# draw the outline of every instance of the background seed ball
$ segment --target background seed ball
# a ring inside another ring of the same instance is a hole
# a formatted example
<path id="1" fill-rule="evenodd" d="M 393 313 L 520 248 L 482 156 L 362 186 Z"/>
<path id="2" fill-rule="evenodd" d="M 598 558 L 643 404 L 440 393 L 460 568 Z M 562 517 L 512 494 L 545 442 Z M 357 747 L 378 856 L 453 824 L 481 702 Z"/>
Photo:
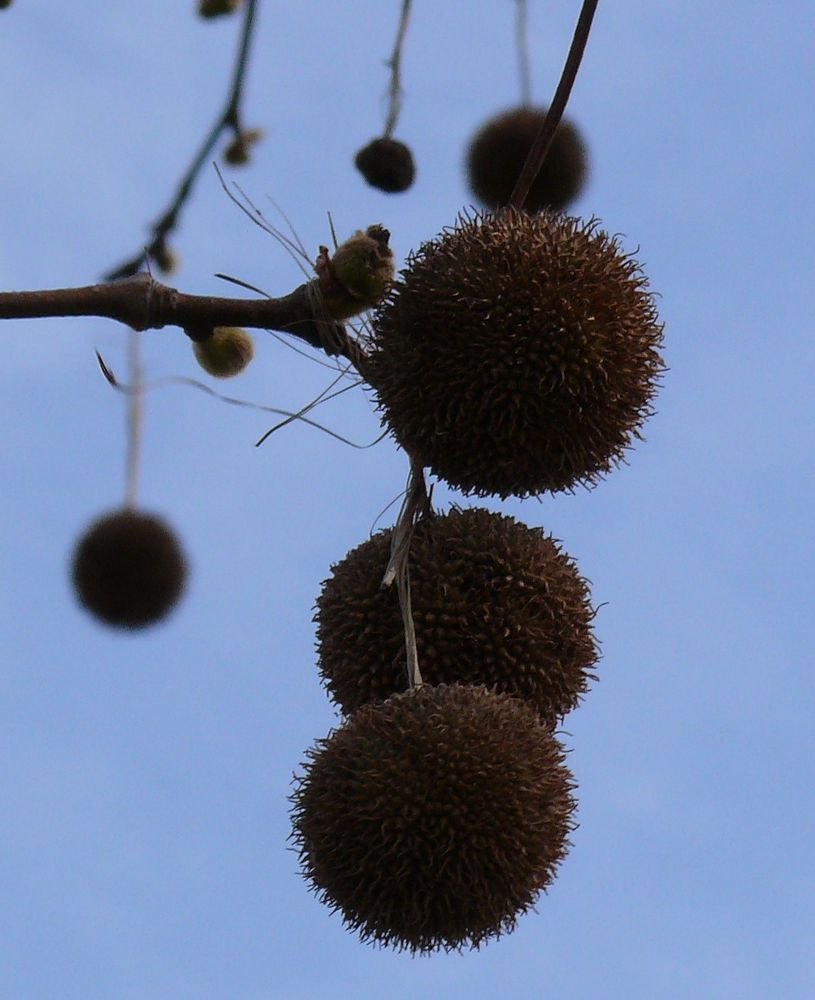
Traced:
<path id="1" fill-rule="evenodd" d="M 493 215 L 461 216 L 458 225 L 419 247 L 374 317 L 368 378 L 377 393 L 384 421 L 398 442 L 433 473 L 467 494 L 524 496 L 591 485 L 620 462 L 648 415 L 663 367 L 659 352 L 663 333 L 642 267 L 593 221 L 586 222 L 546 211 L 533 215 L 507 208 Z"/>
<path id="2" fill-rule="evenodd" d="M 567 849 L 573 809 L 572 780 L 558 743 L 523 701 L 476 686 L 425 686 L 364 708 L 310 751 L 293 798 L 293 839 L 300 852 L 302 873 L 323 902 L 342 913 L 346 925 L 366 940 L 416 952 L 473 947 L 514 928 L 516 920 L 551 882 Z"/>
<path id="3" fill-rule="evenodd" d="M 185 583 L 186 569 L 185 559 L 175 534 L 162 520 L 153 515 L 122 508 L 101 517 L 91 525 L 76 545 L 72 563 L 72 580 L 79 602 L 98 619 L 110 625 L 131 629 L 137 629 L 154 623 L 165 617 L 178 601 Z"/>
<path id="4" fill-rule="evenodd" d="M 550 726 L 575 707 L 592 679 L 599 652 L 592 631 L 593 612 L 586 582 L 554 539 L 511 518 L 482 509 L 453 510 L 421 520 L 414 531 L 410 553 L 411 599 L 420 669 L 425 682 L 480 684 L 524 698 Z M 324 583 L 316 613 L 319 662 L 322 679 L 333 700 L 347 714 L 370 702 L 383 700 L 407 687 L 404 629 L 395 587 L 383 588 L 381 582 L 389 558 L 392 530 L 379 532 L 347 554 Z"/>
<path id="5" fill-rule="evenodd" d="M 233 377 L 243 371 L 252 360 L 254 353 L 254 345 L 251 337 L 244 329 L 232 327 L 217 327 L 207 339 L 192 342 L 194 354 L 200 366 L 210 375 L 221 378 Z"/>
<path id="6" fill-rule="evenodd" d="M 471 190 L 484 205 L 493 209 L 507 204 L 534 142 L 546 117 L 547 108 L 518 107 L 505 112 L 489 120 L 474 136 L 467 154 L 467 174 Z M 543 165 L 530 191 L 524 206 L 527 211 L 535 212 L 543 208 L 562 210 L 580 194 L 587 176 L 587 157 L 583 141 L 575 126 L 566 120 L 560 121 Z"/>
<path id="7" fill-rule="evenodd" d="M 369 185 L 389 193 L 399 193 L 405 191 L 412 185 L 415 175 L 415 167 L 411 151 L 404 143 L 388 138 L 383 137 L 374 140 L 357 152 L 355 159 L 355 165 Z"/>

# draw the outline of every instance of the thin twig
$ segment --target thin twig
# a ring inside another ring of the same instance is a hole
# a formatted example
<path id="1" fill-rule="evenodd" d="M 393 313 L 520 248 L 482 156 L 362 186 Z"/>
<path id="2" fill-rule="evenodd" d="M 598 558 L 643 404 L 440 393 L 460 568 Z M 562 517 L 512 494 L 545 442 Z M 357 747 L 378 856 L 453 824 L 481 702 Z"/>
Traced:
<path id="1" fill-rule="evenodd" d="M 129 377 L 133 390 L 128 396 L 126 427 L 127 431 L 125 507 L 134 508 L 137 500 L 141 438 L 143 415 L 142 369 L 140 355 L 140 342 L 138 333 L 131 329 L 128 336 L 128 347 Z"/>
<path id="2" fill-rule="evenodd" d="M 527 0 L 516 0 L 516 44 L 520 83 L 520 97 L 522 106 L 529 106 L 531 102 L 531 77 L 528 44 L 528 17 Z"/>
<path id="3" fill-rule="evenodd" d="M 593 18 L 598 4 L 598 0 L 584 0 L 572 41 L 555 94 L 545 119 L 529 153 L 509 201 L 509 205 L 522 209 L 531 188 L 541 168 L 558 125 L 565 110 L 582 58 L 589 35 Z"/>
<path id="4" fill-rule="evenodd" d="M 151 227 L 151 234 L 146 249 L 149 256 L 164 248 L 167 235 L 177 226 L 180 212 L 191 192 L 194 183 L 202 167 L 206 163 L 222 132 L 227 128 L 236 135 L 240 133 L 240 105 L 257 5 L 257 0 L 247 0 L 243 23 L 229 89 L 224 108 L 203 141 L 178 185 L 175 195 L 167 208 Z M 104 275 L 103 280 L 110 281 L 130 276 L 138 272 L 143 265 L 145 258 L 145 248 L 141 247 L 137 253 Z"/>
<path id="5" fill-rule="evenodd" d="M 296 420 L 314 428 L 357 450 L 366 450 L 375 446 L 387 435 L 386 431 L 367 444 L 356 443 L 314 420 L 299 414 L 294 414 L 290 411 L 229 396 L 220 393 L 198 380 L 183 376 L 166 376 L 138 386 L 138 393 L 142 393 L 169 386 L 184 386 L 194 388 L 224 403 L 238 407 L 251 409 L 279 415 L 286 418 L 286 423 Z M 100 354 L 96 352 L 97 362 L 107 382 L 118 391 L 129 396 L 137 392 L 136 386 L 120 382 Z M 346 390 L 355 387 L 350 385 Z"/>
<path id="6" fill-rule="evenodd" d="M 391 70 L 391 75 L 389 89 L 389 110 L 383 134 L 385 138 L 390 138 L 396 126 L 401 109 L 402 100 L 401 71 L 401 61 L 403 45 L 408 25 L 411 5 L 411 0 L 403 0 L 394 48 L 390 57 L 386 62 L 386 66 Z"/>

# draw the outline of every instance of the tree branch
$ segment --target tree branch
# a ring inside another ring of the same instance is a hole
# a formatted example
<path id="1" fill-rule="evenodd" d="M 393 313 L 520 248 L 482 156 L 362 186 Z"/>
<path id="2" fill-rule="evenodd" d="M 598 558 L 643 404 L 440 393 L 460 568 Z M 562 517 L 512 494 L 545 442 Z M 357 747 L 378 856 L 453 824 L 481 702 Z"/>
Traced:
<path id="1" fill-rule="evenodd" d="M 148 244 L 131 257 L 104 275 L 103 280 L 112 281 L 134 275 L 143 267 L 145 260 L 145 249 L 149 257 L 159 257 L 166 252 L 166 236 L 176 227 L 180 212 L 190 194 L 197 176 L 204 164 L 208 161 L 214 147 L 224 129 L 231 129 L 237 137 L 241 130 L 239 109 L 255 17 L 257 0 L 248 0 L 227 100 L 221 113 L 211 128 L 178 185 L 174 197 L 163 213 L 152 225 Z"/>
<path id="2" fill-rule="evenodd" d="M 240 299 L 186 294 L 162 283 L 143 272 L 117 281 L 75 288 L 0 293 L 0 319 L 89 316 L 110 318 L 140 331 L 171 326 L 181 327 L 194 340 L 204 340 L 217 325 L 269 329 L 291 334 L 328 354 L 345 356 L 358 368 L 364 365 L 364 353 L 358 345 L 346 335 L 344 325 L 330 320 L 321 320 L 315 306 L 320 300 L 321 280 L 317 278 L 298 287 L 284 297 L 263 299 Z"/>

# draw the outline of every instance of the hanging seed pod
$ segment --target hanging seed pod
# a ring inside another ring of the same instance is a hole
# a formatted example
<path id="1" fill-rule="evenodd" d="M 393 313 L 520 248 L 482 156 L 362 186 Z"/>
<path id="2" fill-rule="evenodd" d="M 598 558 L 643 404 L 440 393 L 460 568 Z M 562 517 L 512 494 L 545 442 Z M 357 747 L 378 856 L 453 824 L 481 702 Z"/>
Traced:
<path id="1" fill-rule="evenodd" d="M 586 583 L 571 560 L 551 537 L 510 517 L 480 509 L 453 509 L 443 515 L 429 516 L 418 523 L 412 536 L 409 564 L 412 609 L 421 674 L 425 682 L 479 684 L 524 698 L 548 725 L 553 725 L 575 707 L 588 688 L 599 655 L 591 624 L 594 615 Z M 382 578 L 389 559 L 392 531 L 386 529 L 347 553 L 323 585 L 316 611 L 319 664 L 322 679 L 332 699 L 346 715 L 373 701 L 381 701 L 407 688 L 404 628 L 396 588 L 382 588 Z"/>
<path id="2" fill-rule="evenodd" d="M 303 773 L 293 795 L 293 840 L 299 851 L 302 874 L 323 902 L 342 913 L 346 926 L 367 941 L 415 952 L 476 948 L 488 939 L 513 930 L 518 916 L 533 906 L 538 894 L 549 886 L 567 850 L 574 806 L 573 785 L 560 745 L 524 702 L 476 686 L 426 686 L 365 707 L 308 753 Z"/>
<path id="3" fill-rule="evenodd" d="M 659 352 L 663 333 L 641 266 L 592 220 L 587 222 L 546 211 L 534 215 L 507 208 L 496 214 L 468 216 L 414 253 L 373 320 L 369 379 L 377 394 L 384 421 L 398 442 L 416 459 L 449 484 L 471 495 L 525 496 L 591 485 L 619 463 L 648 416 L 663 367 Z"/>
<path id="4" fill-rule="evenodd" d="M 185 584 L 186 572 L 185 558 L 174 533 L 162 520 L 153 515 L 122 508 L 102 516 L 90 526 L 77 543 L 72 559 L 72 581 L 79 602 L 99 620 L 109 625 L 130 629 L 138 629 L 157 622 L 166 616 L 179 600 Z"/>
<path id="5" fill-rule="evenodd" d="M 514 187 L 546 116 L 547 108 L 520 107 L 505 112 L 487 121 L 476 134 L 469 147 L 466 166 L 469 185 L 476 198 L 488 208 L 495 209 L 508 204 Z M 543 164 L 525 202 L 524 208 L 531 213 L 544 208 L 563 211 L 580 193 L 587 177 L 587 157 L 583 141 L 574 124 L 562 119 L 555 133 Z"/>
<path id="6" fill-rule="evenodd" d="M 244 329 L 232 327 L 217 327 L 209 337 L 203 340 L 192 342 L 193 351 L 200 366 L 210 375 L 220 378 L 232 377 L 242 372 L 250 363 L 254 355 L 254 345 L 251 337 Z"/>
<path id="7" fill-rule="evenodd" d="M 369 185 L 388 193 L 399 193 L 405 191 L 412 185 L 415 175 L 415 166 L 411 151 L 404 143 L 384 137 L 373 140 L 356 154 L 355 165 Z"/>

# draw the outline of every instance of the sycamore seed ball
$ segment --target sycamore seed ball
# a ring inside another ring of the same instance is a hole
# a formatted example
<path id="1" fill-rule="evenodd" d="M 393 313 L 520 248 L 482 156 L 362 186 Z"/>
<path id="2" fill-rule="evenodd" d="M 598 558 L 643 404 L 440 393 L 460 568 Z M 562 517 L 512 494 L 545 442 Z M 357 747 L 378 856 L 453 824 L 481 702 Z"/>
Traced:
<path id="1" fill-rule="evenodd" d="M 387 427 L 407 452 L 447 483 L 467 494 L 522 497 L 592 485 L 621 462 L 649 414 L 663 366 L 659 352 L 663 332 L 642 266 L 593 220 L 586 222 L 547 211 L 533 214 L 506 209 L 494 214 L 467 216 L 413 253 L 373 320 L 369 374 Z"/>
<path id="2" fill-rule="evenodd" d="M 217 327 L 208 339 L 192 342 L 193 350 L 198 363 L 206 372 L 215 377 L 222 378 L 232 377 L 242 372 L 252 360 L 254 353 L 253 339 L 244 329 L 231 327 Z"/>
<path id="3" fill-rule="evenodd" d="M 599 654 L 591 626 L 594 615 L 587 584 L 574 563 L 553 538 L 510 517 L 482 509 L 453 509 L 445 514 L 426 517 L 417 524 L 411 542 L 409 565 L 412 609 L 420 669 L 425 682 L 480 684 L 524 698 L 546 724 L 553 725 L 574 708 L 588 689 Z M 382 588 L 382 578 L 390 556 L 391 529 L 380 532 L 353 549 L 334 567 L 317 600 L 316 619 L 320 675 L 332 699 L 347 715 L 369 702 L 381 701 L 407 688 L 404 626 L 395 587 Z"/>
<path id="4" fill-rule="evenodd" d="M 72 580 L 79 603 L 104 624 L 127 629 L 139 629 L 163 619 L 177 603 L 183 591 L 186 577 L 186 561 L 175 534 L 163 520 L 154 515 L 122 508 L 106 514 L 94 522 L 78 541 L 72 559 Z"/>
<path id="5" fill-rule="evenodd" d="M 310 751 L 293 797 L 293 839 L 299 851 L 303 876 L 324 903 L 341 913 L 346 926 L 365 941 L 420 953 L 476 947 L 514 929 L 517 917 L 533 906 L 539 894 L 549 886 L 567 850 L 574 806 L 572 779 L 559 743 L 523 701 L 476 686 L 427 686 L 363 708 Z"/>
<path id="6" fill-rule="evenodd" d="M 415 166 L 412 154 L 408 146 L 401 142 L 384 136 L 373 140 L 357 152 L 355 159 L 355 165 L 368 184 L 387 193 L 400 193 L 406 190 L 412 185 L 415 175 Z"/>
<path id="7" fill-rule="evenodd" d="M 518 107 L 500 114 L 483 125 L 472 140 L 467 156 L 467 172 L 470 188 L 482 204 L 493 210 L 507 204 L 529 153 L 546 116 L 547 108 Z M 587 171 L 587 158 L 583 141 L 575 126 L 567 120 L 560 120 L 545 160 L 523 207 L 532 213 L 543 208 L 563 210 L 580 194 L 585 182 Z"/>

